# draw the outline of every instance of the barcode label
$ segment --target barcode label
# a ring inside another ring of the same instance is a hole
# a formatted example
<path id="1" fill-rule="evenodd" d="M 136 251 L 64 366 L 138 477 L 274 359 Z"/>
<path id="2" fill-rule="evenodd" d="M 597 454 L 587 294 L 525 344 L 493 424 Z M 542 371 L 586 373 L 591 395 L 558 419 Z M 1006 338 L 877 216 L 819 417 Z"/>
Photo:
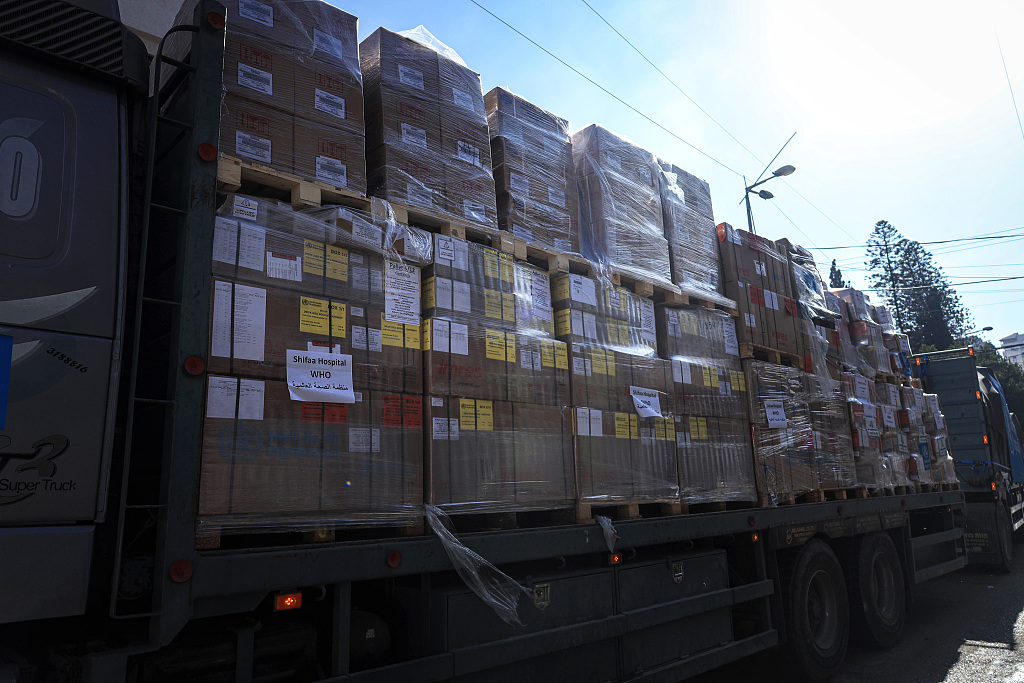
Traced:
<path id="1" fill-rule="evenodd" d="M 257 160 L 268 164 L 271 163 L 271 141 L 266 139 L 257 137 L 240 131 L 236 131 L 236 146 L 235 150 L 238 155 Z"/>
<path id="2" fill-rule="evenodd" d="M 273 74 L 261 70 L 246 64 L 238 62 L 238 84 L 266 95 L 273 96 Z"/>
<path id="3" fill-rule="evenodd" d="M 401 83 L 421 90 L 424 89 L 424 82 L 423 73 L 400 64 L 398 70 L 399 79 Z"/>
<path id="4" fill-rule="evenodd" d="M 345 99 L 317 88 L 315 91 L 315 97 L 314 101 L 316 109 L 323 112 L 340 119 L 346 119 Z"/>
<path id="5" fill-rule="evenodd" d="M 317 156 L 315 161 L 316 167 L 316 178 L 337 187 L 347 187 L 347 172 L 346 165 L 335 159 L 323 156 Z"/>
<path id="6" fill-rule="evenodd" d="M 339 59 L 344 59 L 344 52 L 342 40 L 314 28 L 313 30 L 314 40 L 314 51 L 320 51 L 325 52 Z"/>
<path id="7" fill-rule="evenodd" d="M 402 121 L 401 126 L 402 141 L 426 149 L 427 147 L 427 139 L 425 129 L 417 127 Z"/>
<path id="8" fill-rule="evenodd" d="M 269 27 L 273 27 L 274 23 L 273 8 L 263 3 L 253 0 L 239 0 L 238 5 L 238 12 L 240 17 L 251 20 Z"/>

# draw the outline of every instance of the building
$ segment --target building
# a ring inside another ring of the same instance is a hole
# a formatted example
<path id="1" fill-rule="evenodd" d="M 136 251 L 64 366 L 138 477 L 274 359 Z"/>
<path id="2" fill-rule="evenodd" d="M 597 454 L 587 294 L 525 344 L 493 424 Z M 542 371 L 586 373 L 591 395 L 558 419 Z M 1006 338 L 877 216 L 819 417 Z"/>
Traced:
<path id="1" fill-rule="evenodd" d="M 1000 339 L 1000 347 L 1002 347 L 1002 353 L 1005 358 L 1010 361 L 1024 367 L 1024 334 L 1020 333 L 1016 333 Z"/>

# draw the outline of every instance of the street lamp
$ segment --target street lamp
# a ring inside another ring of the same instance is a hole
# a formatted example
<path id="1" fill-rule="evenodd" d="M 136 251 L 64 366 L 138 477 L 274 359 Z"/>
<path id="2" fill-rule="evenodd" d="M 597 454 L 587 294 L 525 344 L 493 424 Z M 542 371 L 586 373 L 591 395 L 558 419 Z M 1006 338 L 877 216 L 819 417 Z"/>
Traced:
<path id="1" fill-rule="evenodd" d="M 748 221 L 748 226 L 751 233 L 756 234 L 754 227 L 752 216 L 752 212 L 749 199 L 750 194 L 753 193 L 755 188 L 777 177 L 782 177 L 790 175 L 797 169 L 792 165 L 785 165 L 773 171 L 772 175 L 751 185 L 746 187 L 745 197 L 746 209 Z M 768 190 L 763 189 L 754 193 L 763 199 L 768 200 L 774 198 L 774 195 Z M 744 183 L 746 181 L 744 176 Z"/>
<path id="2" fill-rule="evenodd" d="M 966 343 L 968 337 L 973 334 L 980 332 L 988 332 L 994 329 L 992 326 L 985 326 L 985 327 L 967 332 L 962 335 L 961 339 L 962 343 Z"/>

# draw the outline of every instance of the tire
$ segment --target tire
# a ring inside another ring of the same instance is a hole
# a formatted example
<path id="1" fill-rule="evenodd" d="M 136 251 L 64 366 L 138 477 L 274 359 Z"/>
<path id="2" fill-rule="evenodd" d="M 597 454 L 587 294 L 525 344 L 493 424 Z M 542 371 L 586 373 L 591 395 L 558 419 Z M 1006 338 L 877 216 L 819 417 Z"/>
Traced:
<path id="1" fill-rule="evenodd" d="M 891 648 L 901 639 L 906 621 L 907 597 L 901 561 L 891 538 L 886 532 L 875 532 L 865 536 L 858 547 L 856 561 L 857 574 L 849 578 L 851 616 L 855 633 L 863 635 L 866 640 L 882 648 Z"/>
<path id="2" fill-rule="evenodd" d="M 784 599 L 789 649 L 798 669 L 808 681 L 824 681 L 838 673 L 845 657 L 850 633 L 848 596 L 842 568 L 831 548 L 823 541 L 815 539 L 807 543 L 801 550 L 786 581 Z"/>
<path id="3" fill-rule="evenodd" d="M 1011 519 L 1006 504 L 1001 501 L 996 504 L 995 520 L 997 529 L 997 538 L 999 545 L 999 559 L 994 568 L 1001 573 L 1008 573 L 1012 570 L 1013 548 L 1013 532 Z"/>

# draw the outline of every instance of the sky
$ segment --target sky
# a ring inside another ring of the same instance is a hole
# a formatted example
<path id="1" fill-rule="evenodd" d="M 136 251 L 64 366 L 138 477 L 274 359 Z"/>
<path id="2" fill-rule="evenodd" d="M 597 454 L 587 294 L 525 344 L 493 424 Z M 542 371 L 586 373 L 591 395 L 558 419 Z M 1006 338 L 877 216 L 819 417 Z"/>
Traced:
<path id="1" fill-rule="evenodd" d="M 956 286 L 972 280 L 1024 276 L 1024 136 L 1010 91 L 1024 107 L 1024 2 L 988 0 L 970 2 L 865 0 L 855 3 L 825 3 L 802 0 L 589 0 L 590 5 L 678 85 L 677 89 L 617 34 L 582 0 L 475 0 L 492 12 L 665 128 L 653 124 L 525 40 L 470 0 L 330 0 L 359 18 L 360 40 L 380 26 L 399 31 L 423 25 L 480 73 L 484 92 L 500 85 L 569 120 L 573 130 L 597 122 L 711 183 L 715 220 L 746 228 L 743 176 L 755 179 L 792 134 L 797 133 L 772 166 L 795 165 L 795 174 L 766 183 L 774 200 L 752 198 L 756 233 L 772 239 L 787 237 L 811 249 L 825 278 L 833 257 L 856 287 L 868 288 L 864 248 L 818 251 L 814 248 L 864 244 L 877 220 L 888 220 L 906 237 L 923 242 L 992 234 L 1023 237 L 928 246 L 968 308 L 976 328 L 994 327 L 982 336 L 992 342 L 1024 328 L 1024 279 Z"/>

